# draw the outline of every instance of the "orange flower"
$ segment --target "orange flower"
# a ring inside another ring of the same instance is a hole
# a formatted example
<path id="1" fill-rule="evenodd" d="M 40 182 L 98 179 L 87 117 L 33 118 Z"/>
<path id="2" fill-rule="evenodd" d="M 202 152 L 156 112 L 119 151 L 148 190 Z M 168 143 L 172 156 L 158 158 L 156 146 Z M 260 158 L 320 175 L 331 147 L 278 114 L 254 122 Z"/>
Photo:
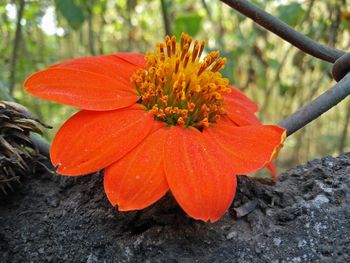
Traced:
<path id="1" fill-rule="evenodd" d="M 107 197 L 113 206 L 117 205 L 121 211 L 142 209 L 156 202 L 170 190 L 179 204 L 187 214 L 196 219 L 217 221 L 230 206 L 236 191 L 236 174 L 244 174 L 256 171 L 269 164 L 286 137 L 284 129 L 276 126 L 261 125 L 254 114 L 258 106 L 230 84 L 218 71 L 224 67 L 225 58 L 219 58 L 219 52 L 212 52 L 200 60 L 205 45 L 183 34 L 180 43 L 176 43 L 175 37 L 166 37 L 165 43 L 159 43 L 154 52 L 148 52 L 145 56 L 132 53 L 122 53 L 92 57 L 84 57 L 57 64 L 32 75 L 25 81 L 24 85 L 28 92 L 42 98 L 77 107 L 83 109 L 68 120 L 59 130 L 52 144 L 51 157 L 53 165 L 57 167 L 57 172 L 64 175 L 78 175 L 91 173 L 105 168 L 104 186 Z"/>

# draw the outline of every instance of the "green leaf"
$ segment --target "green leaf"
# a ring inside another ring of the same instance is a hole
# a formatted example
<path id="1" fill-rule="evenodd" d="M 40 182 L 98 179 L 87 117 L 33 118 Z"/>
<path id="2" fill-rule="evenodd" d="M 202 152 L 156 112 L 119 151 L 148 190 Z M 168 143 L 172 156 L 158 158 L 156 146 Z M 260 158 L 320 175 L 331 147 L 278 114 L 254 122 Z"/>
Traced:
<path id="1" fill-rule="evenodd" d="M 253 4 L 254 4 L 263 9 L 265 9 L 267 3 L 272 2 L 269 0 L 252 0 Z"/>
<path id="2" fill-rule="evenodd" d="M 278 61 L 274 59 L 268 59 L 268 62 L 267 60 L 269 67 L 270 67 L 274 69 L 274 70 L 278 70 L 280 66 L 280 65 L 279 61 Z"/>
<path id="3" fill-rule="evenodd" d="M 293 27 L 297 25 L 303 18 L 305 14 L 305 11 L 304 11 L 299 3 L 294 2 L 289 4 L 283 5 L 278 6 L 277 10 L 278 14 L 278 17 L 283 21 Z"/>
<path id="4" fill-rule="evenodd" d="M 74 29 L 79 29 L 83 23 L 85 19 L 85 17 L 82 9 L 78 5 L 76 0 L 56 0 L 55 2 L 57 11 L 63 15 L 63 16 L 67 21 L 70 26 Z"/>
<path id="5" fill-rule="evenodd" d="M 223 76 L 227 78 L 229 78 L 230 82 L 234 81 L 234 72 L 235 68 L 237 65 L 237 61 L 235 58 L 235 53 L 231 51 L 231 52 L 222 51 L 221 54 L 222 57 L 226 57 L 227 59 L 227 61 L 224 68 L 220 71 Z"/>
<path id="6" fill-rule="evenodd" d="M 179 15 L 175 20 L 175 25 L 174 32 L 175 36 L 179 38 L 180 37 L 182 32 L 188 34 L 193 37 L 194 36 L 198 33 L 201 27 L 201 23 L 203 18 L 202 16 L 196 13 L 191 13 L 193 14 Z"/>
<path id="7" fill-rule="evenodd" d="M 279 92 L 281 96 L 282 96 L 288 92 L 291 88 L 290 86 L 282 83 L 279 83 L 279 87 L 277 88 L 279 88 Z"/>
<path id="8" fill-rule="evenodd" d="M 341 24 L 346 30 L 350 31 L 350 20 L 346 19 L 347 20 L 343 19 L 345 20 L 341 20 Z"/>

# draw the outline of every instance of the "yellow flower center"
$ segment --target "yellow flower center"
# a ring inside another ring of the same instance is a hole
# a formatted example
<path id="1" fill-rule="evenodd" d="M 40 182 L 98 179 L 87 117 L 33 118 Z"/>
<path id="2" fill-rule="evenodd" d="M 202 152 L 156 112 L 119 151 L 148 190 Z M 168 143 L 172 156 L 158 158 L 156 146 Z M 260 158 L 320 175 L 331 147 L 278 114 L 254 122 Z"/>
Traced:
<path id="1" fill-rule="evenodd" d="M 224 78 L 218 71 L 224 67 L 227 59 L 219 57 L 219 51 L 212 52 L 207 55 L 201 61 L 201 56 L 205 46 L 205 40 L 200 43 L 197 40 L 192 43 L 192 38 L 185 34 L 182 34 L 180 44 L 176 43 L 176 38 L 167 36 L 164 43 L 158 43 L 154 52 L 146 52 L 146 70 L 137 70 L 132 77 L 132 80 L 140 97 L 139 103 L 143 104 L 154 116 L 156 120 L 163 121 L 170 125 L 193 126 L 199 129 L 209 125 L 209 123 L 217 122 L 220 117 L 225 114 L 223 94 L 232 91 L 228 86 L 228 79 Z"/>

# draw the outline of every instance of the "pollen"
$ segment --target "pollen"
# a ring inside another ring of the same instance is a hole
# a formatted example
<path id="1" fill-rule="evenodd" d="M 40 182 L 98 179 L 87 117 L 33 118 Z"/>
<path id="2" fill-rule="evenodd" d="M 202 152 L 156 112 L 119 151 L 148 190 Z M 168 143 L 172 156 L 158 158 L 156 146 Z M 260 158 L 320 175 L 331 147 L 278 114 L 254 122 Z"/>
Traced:
<path id="1" fill-rule="evenodd" d="M 175 37 L 165 36 L 165 42 L 157 44 L 154 52 L 146 52 L 146 70 L 142 69 L 136 71 L 131 79 L 140 97 L 139 103 L 143 104 L 154 117 L 156 120 L 165 122 L 171 125 L 177 125 L 187 127 L 192 126 L 200 129 L 218 121 L 221 115 L 227 114 L 224 107 L 224 94 L 231 91 L 228 85 L 228 79 L 222 77 L 220 70 L 224 68 L 227 59 L 219 57 L 219 52 L 215 51 L 210 53 L 203 57 L 202 56 L 205 46 L 205 40 L 200 43 L 196 40 L 194 41 L 187 34 L 182 34 L 178 44 Z"/>

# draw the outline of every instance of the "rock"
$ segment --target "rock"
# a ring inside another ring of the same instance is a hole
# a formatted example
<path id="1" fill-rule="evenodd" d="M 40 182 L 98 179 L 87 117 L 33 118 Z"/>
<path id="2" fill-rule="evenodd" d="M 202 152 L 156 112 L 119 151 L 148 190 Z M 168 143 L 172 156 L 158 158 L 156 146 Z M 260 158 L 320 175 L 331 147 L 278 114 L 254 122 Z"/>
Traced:
<path id="1" fill-rule="evenodd" d="M 49 174 L 40 174 L 25 181 L 10 195 L 0 201 L 0 262 L 277 262 L 350 262 L 350 253 L 348 249 L 350 245 L 350 154 L 344 154 L 337 158 L 327 157 L 298 166 L 282 174 L 278 183 L 273 186 L 263 185 L 246 177 L 239 177 L 239 183 L 236 197 L 230 210 L 221 220 L 213 224 L 193 220 L 187 217 L 169 195 L 150 208 L 137 212 L 120 213 L 110 205 L 103 192 L 102 175 L 98 174 L 75 178 Z M 240 207 L 247 211 L 242 218 L 236 218 Z"/>

